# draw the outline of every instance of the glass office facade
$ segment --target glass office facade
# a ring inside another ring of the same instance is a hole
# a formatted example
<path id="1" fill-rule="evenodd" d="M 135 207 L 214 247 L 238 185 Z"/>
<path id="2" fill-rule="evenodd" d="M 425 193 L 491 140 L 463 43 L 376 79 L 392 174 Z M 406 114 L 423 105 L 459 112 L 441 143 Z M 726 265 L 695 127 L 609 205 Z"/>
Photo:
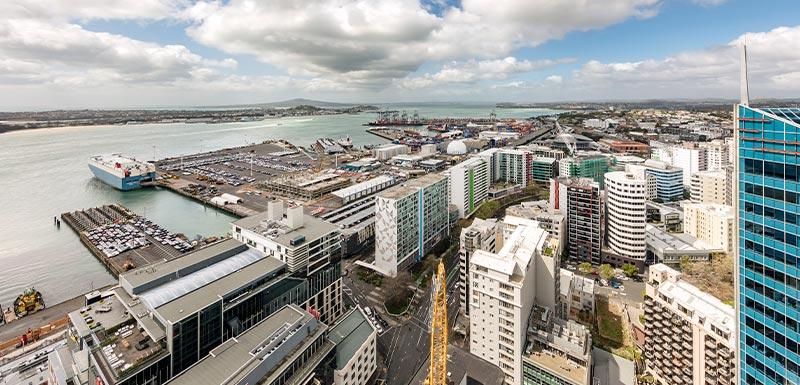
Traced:
<path id="1" fill-rule="evenodd" d="M 737 212 L 738 234 L 738 274 L 739 374 L 742 384 L 767 385 L 800 384 L 800 237 L 800 217 L 800 108 L 766 108 L 760 109 L 739 105 L 736 109 L 735 128 L 737 132 L 738 155 L 737 160 L 738 203 Z"/>

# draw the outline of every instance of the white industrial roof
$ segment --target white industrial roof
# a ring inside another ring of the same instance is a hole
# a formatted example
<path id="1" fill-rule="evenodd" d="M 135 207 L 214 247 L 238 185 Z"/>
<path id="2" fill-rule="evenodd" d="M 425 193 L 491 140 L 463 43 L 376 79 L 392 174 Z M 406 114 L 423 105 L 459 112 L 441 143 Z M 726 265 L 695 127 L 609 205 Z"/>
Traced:
<path id="1" fill-rule="evenodd" d="M 332 192 L 332 194 L 338 197 L 343 198 L 356 194 L 362 191 L 368 190 L 381 184 L 393 181 L 393 177 L 386 175 L 381 175 L 371 179 L 336 191 Z"/>
<path id="2" fill-rule="evenodd" d="M 220 278 L 232 273 L 265 257 L 263 254 L 257 250 L 248 248 L 247 250 L 198 271 L 145 292 L 140 295 L 140 298 L 148 304 L 153 309 L 184 295 Z"/>

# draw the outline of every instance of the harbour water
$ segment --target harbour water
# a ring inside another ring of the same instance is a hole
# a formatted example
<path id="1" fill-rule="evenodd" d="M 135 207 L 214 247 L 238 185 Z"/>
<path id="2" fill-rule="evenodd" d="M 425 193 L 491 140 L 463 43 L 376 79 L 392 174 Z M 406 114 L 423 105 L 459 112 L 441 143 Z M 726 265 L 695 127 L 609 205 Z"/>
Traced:
<path id="1" fill-rule="evenodd" d="M 118 152 L 141 159 L 163 158 L 234 146 L 271 139 L 285 139 L 299 145 L 309 145 L 322 136 L 336 139 L 349 136 L 357 146 L 382 143 L 382 139 L 368 133 L 361 124 L 375 118 L 373 113 L 364 114 L 271 119 L 253 122 L 217 124 L 161 124 L 71 127 L 17 131 L 0 135 L 0 256 L 0 306 L 6 307 L 27 287 L 34 286 L 43 292 L 47 304 L 53 305 L 95 288 L 114 283 L 113 278 L 85 248 L 74 233 L 64 223 L 58 230 L 53 224 L 53 217 L 65 212 L 113 203 L 120 203 L 138 213 L 148 217 L 171 231 L 183 233 L 190 237 L 199 234 L 207 236 L 225 234 L 233 217 L 166 190 L 152 189 L 124 192 L 114 190 L 93 178 L 85 163 L 90 155 Z M 453 116 L 489 116 L 492 106 L 453 105 L 449 106 L 398 106 L 393 108 L 411 113 L 416 109 L 422 117 Z M 527 117 L 553 113 L 549 110 L 517 109 L 496 110 L 498 117 Z"/>

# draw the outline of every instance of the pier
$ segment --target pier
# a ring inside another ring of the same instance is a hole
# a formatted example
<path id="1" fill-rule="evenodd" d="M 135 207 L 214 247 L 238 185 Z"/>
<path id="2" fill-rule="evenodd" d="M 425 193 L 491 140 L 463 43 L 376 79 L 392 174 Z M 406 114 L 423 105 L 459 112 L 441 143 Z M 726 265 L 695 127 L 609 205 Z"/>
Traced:
<path id="1" fill-rule="evenodd" d="M 184 237 L 171 233 L 157 225 L 120 205 L 113 204 L 100 207 L 81 210 L 61 214 L 61 219 L 77 233 L 84 244 L 115 278 L 129 270 L 149 265 L 155 262 L 177 258 L 194 247 Z"/>

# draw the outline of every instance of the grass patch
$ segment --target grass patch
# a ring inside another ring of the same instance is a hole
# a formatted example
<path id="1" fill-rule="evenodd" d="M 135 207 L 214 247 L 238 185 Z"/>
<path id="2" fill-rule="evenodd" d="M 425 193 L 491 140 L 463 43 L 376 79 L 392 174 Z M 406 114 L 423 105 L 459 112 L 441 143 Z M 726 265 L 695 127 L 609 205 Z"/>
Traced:
<path id="1" fill-rule="evenodd" d="M 368 283 L 376 287 L 380 287 L 383 282 L 383 276 L 373 271 L 363 267 L 359 267 L 357 273 L 357 277 L 364 282 Z"/>
<path id="2" fill-rule="evenodd" d="M 602 299 L 598 298 L 596 305 L 597 310 L 596 321 L 592 328 L 594 345 L 600 348 L 630 360 L 636 360 L 641 357 L 641 353 L 634 343 L 633 337 L 626 327 L 626 322 L 623 318 L 622 311 L 611 306 L 606 299 Z"/>

